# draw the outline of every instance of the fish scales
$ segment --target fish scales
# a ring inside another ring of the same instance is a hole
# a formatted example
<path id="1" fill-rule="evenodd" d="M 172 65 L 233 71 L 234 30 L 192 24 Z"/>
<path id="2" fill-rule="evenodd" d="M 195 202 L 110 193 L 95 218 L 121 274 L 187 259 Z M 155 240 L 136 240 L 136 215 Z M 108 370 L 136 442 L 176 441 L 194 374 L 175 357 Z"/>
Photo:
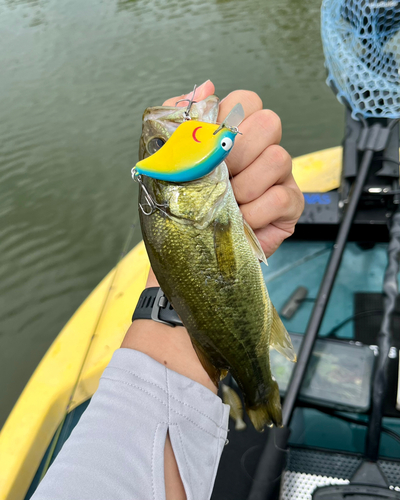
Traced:
<path id="1" fill-rule="evenodd" d="M 210 174 L 198 180 L 179 184 L 158 180 L 143 175 L 142 181 L 149 194 L 161 208 L 148 215 L 139 210 L 143 237 L 152 267 L 162 289 L 185 325 L 199 354 L 207 359 L 217 371 L 208 373 L 214 379 L 222 372 L 230 371 L 242 390 L 247 411 L 255 427 L 260 431 L 265 424 L 281 425 L 281 415 L 279 389 L 271 373 L 269 363 L 269 351 L 273 323 L 277 316 L 269 298 L 259 262 L 246 236 L 242 215 L 235 199 L 226 165 L 222 163 Z M 147 127 L 142 136 L 142 158 L 145 145 L 151 136 Z M 145 192 L 141 189 L 140 203 L 146 205 Z M 158 126 L 157 134 L 168 129 Z M 284 328 L 279 319 L 278 330 Z"/>

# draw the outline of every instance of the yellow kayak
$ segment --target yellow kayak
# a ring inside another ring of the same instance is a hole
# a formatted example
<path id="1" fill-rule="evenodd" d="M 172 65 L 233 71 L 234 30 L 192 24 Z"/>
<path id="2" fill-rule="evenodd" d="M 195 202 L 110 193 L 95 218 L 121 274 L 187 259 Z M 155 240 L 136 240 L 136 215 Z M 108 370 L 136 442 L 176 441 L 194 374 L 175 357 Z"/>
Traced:
<path id="1" fill-rule="evenodd" d="M 0 500 L 23 500 L 50 443 L 65 414 L 90 398 L 96 390 L 101 374 L 109 362 L 113 353 L 119 346 L 131 322 L 131 315 L 145 284 L 150 264 L 142 241 L 106 276 L 83 303 L 61 331 L 36 369 L 17 402 L 0 433 Z M 341 170 L 342 148 L 336 147 L 293 159 L 293 173 L 303 192 L 325 192 L 339 187 Z"/>

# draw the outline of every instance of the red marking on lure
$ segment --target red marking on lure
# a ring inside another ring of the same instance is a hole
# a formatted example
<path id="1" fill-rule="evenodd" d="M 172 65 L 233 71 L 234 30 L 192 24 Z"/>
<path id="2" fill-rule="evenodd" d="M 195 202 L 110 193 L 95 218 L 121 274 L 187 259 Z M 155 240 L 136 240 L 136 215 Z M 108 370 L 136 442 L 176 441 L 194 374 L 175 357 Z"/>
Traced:
<path id="1" fill-rule="evenodd" d="M 196 137 L 196 131 L 202 128 L 201 126 L 196 128 L 193 131 L 192 135 L 193 139 L 197 142 L 199 143 L 202 141 L 199 141 Z"/>

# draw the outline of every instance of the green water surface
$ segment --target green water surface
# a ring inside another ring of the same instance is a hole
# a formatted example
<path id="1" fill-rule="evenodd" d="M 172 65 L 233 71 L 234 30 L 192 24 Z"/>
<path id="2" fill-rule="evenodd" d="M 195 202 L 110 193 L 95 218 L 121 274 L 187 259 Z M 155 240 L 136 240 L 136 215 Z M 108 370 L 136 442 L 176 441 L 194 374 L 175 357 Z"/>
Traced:
<path id="1" fill-rule="evenodd" d="M 325 84 L 325 73 L 319 29 L 320 0 L 105 0 L 0 0 L 0 403 L 0 427 L 4 421 L 34 369 L 57 334 L 83 300 L 117 261 L 131 224 L 137 222 L 136 189 L 130 180 L 130 171 L 136 159 L 142 112 L 147 106 L 161 103 L 165 98 L 187 92 L 209 78 L 213 80 L 220 97 L 239 87 L 259 92 L 265 106 L 274 110 L 281 116 L 283 124 L 283 144 L 293 156 L 340 144 L 343 130 L 343 110 Z M 132 245 L 140 240 L 140 231 L 136 225 Z"/>

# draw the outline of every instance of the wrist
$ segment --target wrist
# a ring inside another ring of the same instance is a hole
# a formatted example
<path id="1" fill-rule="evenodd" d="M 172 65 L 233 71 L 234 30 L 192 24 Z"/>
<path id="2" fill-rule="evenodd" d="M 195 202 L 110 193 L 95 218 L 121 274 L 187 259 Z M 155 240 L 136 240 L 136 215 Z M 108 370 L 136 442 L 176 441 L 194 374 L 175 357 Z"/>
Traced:
<path id="1" fill-rule="evenodd" d="M 155 275 L 152 269 L 153 268 L 150 268 L 147 281 L 145 287 L 145 288 L 158 287 L 159 287 L 159 284 Z"/>
<path id="2" fill-rule="evenodd" d="M 134 349 L 146 354 L 170 369 L 179 373 L 203 385 L 216 394 L 217 388 L 210 378 L 200 361 L 195 351 L 189 335 L 185 327 L 179 326 L 172 327 L 150 320 L 136 319 L 131 325 L 122 343 L 121 347 Z M 149 273 L 145 288 L 158 287 L 158 282 L 151 267 Z"/>
<path id="3" fill-rule="evenodd" d="M 218 390 L 203 367 L 194 349 L 189 334 L 185 328 L 177 326 L 173 328 L 169 326 L 149 320 L 136 320 L 131 325 L 120 347 L 133 349 L 144 353 L 151 357 L 168 368 L 181 374 L 203 385 L 216 394 Z"/>

